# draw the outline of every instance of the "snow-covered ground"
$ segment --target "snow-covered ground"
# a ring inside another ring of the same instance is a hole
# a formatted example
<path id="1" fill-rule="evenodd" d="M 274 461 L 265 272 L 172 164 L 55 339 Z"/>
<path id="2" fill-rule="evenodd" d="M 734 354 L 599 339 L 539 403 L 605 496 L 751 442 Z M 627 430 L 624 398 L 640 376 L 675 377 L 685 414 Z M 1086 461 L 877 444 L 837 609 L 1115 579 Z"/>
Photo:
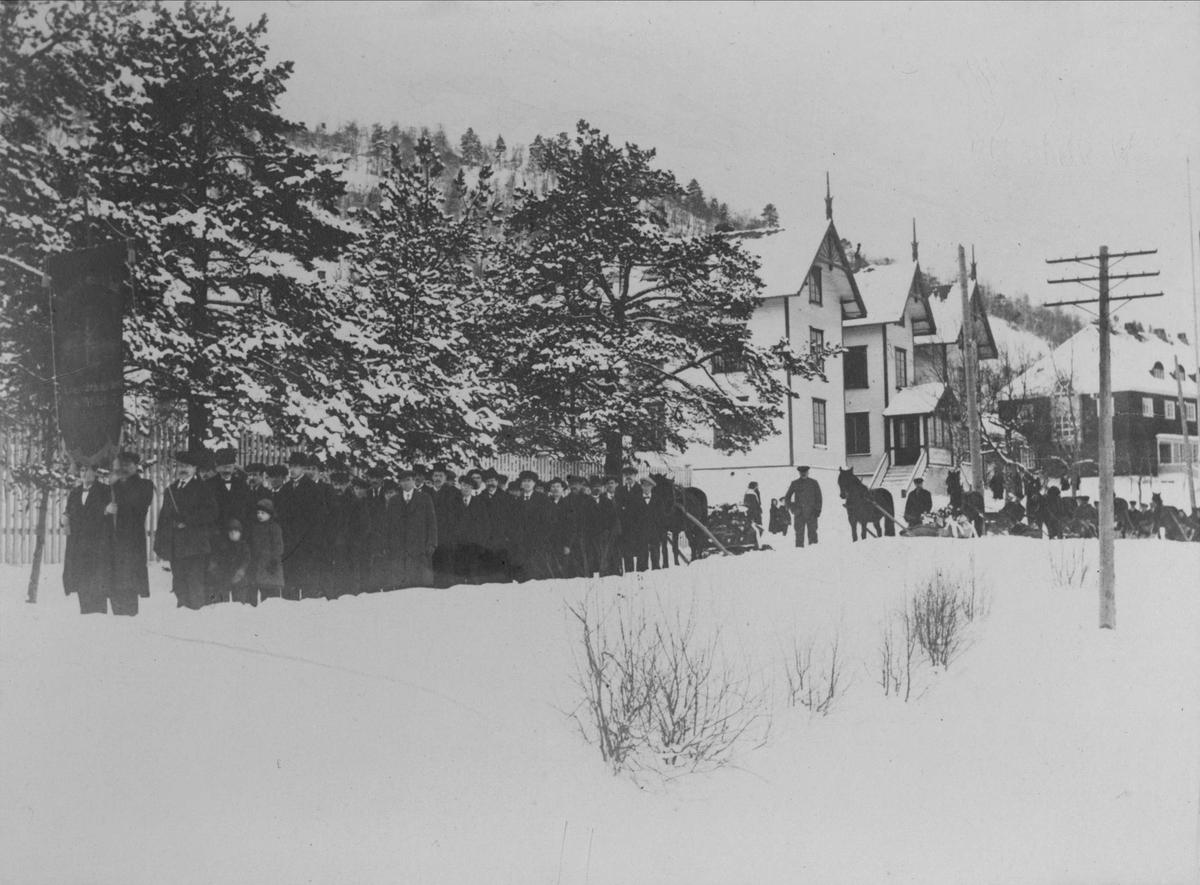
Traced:
<path id="1" fill-rule="evenodd" d="M 633 578 L 409 591 L 297 604 L 273 600 L 255 609 L 226 605 L 197 612 L 175 609 L 166 574 L 154 567 L 152 595 L 136 619 L 81 617 L 50 567 L 37 605 L 24 604 L 25 568 L 0 568 L 0 880 L 7 883 L 648 883 L 941 882 L 1176 883 L 1197 881 L 1200 805 L 1200 545 L 1152 541 L 1117 542 L 1117 631 L 1098 630 L 1094 569 L 1080 586 L 1059 586 L 1052 576 L 1077 555 L 1093 562 L 1095 544 L 990 537 L 977 541 L 887 539 L 851 546 L 832 531 L 821 547 L 756 553 Z M 724 651 L 782 687 L 778 669 L 794 639 L 813 639 L 818 659 L 837 636 L 848 686 L 825 717 L 776 699 L 770 741 L 724 769 L 669 780 L 613 774 L 564 714 L 579 702 L 572 680 L 578 632 L 566 606 L 590 595 L 595 604 L 666 612 L 696 609 L 704 631 L 720 624 Z M 914 584 L 937 567 L 975 579 L 991 596 L 990 616 L 972 625 L 968 645 L 943 673 L 923 667 L 910 702 L 884 696 L 876 681 L 880 624 Z"/>

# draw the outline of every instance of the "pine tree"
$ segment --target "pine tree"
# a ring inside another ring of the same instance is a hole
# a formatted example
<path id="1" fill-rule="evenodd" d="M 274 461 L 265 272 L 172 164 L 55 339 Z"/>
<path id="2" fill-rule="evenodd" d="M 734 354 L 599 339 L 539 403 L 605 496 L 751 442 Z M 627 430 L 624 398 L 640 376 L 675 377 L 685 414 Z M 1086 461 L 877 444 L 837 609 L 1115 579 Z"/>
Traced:
<path id="1" fill-rule="evenodd" d="M 685 205 L 687 209 L 695 215 L 702 215 L 705 208 L 705 196 L 703 190 L 697 180 L 693 178 L 686 187 L 686 196 Z"/>
<path id="2" fill-rule="evenodd" d="M 334 214 L 343 187 L 334 169 L 290 147 L 286 139 L 298 129 L 275 111 L 292 65 L 266 65 L 266 18 L 243 29 L 225 8 L 191 1 L 174 8 L 155 5 L 151 21 L 132 20 L 127 37 L 103 47 L 116 66 L 130 73 L 109 87 L 115 100 L 97 111 L 91 159 L 110 228 L 140 240 L 136 304 L 125 330 L 136 390 L 185 405 L 190 445 L 227 439 L 248 428 L 269 429 L 286 438 L 323 439 L 336 421 L 326 406 L 332 380 L 316 347 L 323 332 L 339 324 L 320 294 L 315 262 L 334 259 L 352 236 Z"/>
<path id="3" fill-rule="evenodd" d="M 497 137 L 494 148 L 494 160 L 497 165 L 503 165 L 505 161 L 507 150 L 506 144 L 502 136 Z"/>
<path id="4" fill-rule="evenodd" d="M 779 219 L 778 212 L 774 204 L 768 203 L 762 211 L 762 219 L 765 226 L 770 227 L 779 227 Z"/>
<path id="5" fill-rule="evenodd" d="M 405 164 L 395 149 L 389 174 L 381 185 L 380 209 L 367 215 L 367 232 L 348 254 L 353 271 L 352 278 L 327 288 L 330 300 L 340 304 L 347 321 L 337 334 L 337 363 L 349 367 L 340 386 L 359 429 L 348 441 L 353 454 L 405 460 L 489 455 L 499 424 L 498 411 L 505 407 L 504 385 L 487 377 L 472 332 L 490 335 L 487 278 L 476 270 L 489 264 L 487 229 L 495 226 L 489 172 L 481 172 L 479 188 L 468 190 L 461 169 L 451 186 L 460 212 L 454 217 L 444 212 L 441 179 L 445 170 L 430 139 L 418 139 L 415 164 Z"/>
<path id="6" fill-rule="evenodd" d="M 513 384 L 522 407 L 511 416 L 513 446 L 573 454 L 605 453 L 608 469 L 620 469 L 623 435 L 644 451 L 687 446 L 687 428 L 717 426 L 725 448 L 742 451 L 772 432 L 787 392 L 782 369 L 807 377 L 820 374 L 821 353 L 808 358 L 790 352 L 784 342 L 767 349 L 753 344 L 747 322 L 759 302 L 755 261 L 727 236 L 672 236 L 664 228 L 663 204 L 684 196 L 672 173 L 651 168 L 655 153 L 627 143 L 623 149 L 581 120 L 574 141 L 545 143 L 543 163 L 557 177 L 558 186 L 542 196 L 524 190 L 507 222 L 507 285 L 499 292 L 491 312 L 493 331 L 487 350 L 499 377 Z M 745 363 L 747 389 L 758 403 L 744 403 L 712 381 L 710 372 L 714 358 Z"/>
<path id="7" fill-rule="evenodd" d="M 460 152 L 464 165 L 471 166 L 481 165 L 484 160 L 482 143 L 478 136 L 472 128 L 468 128 L 460 140 Z"/>

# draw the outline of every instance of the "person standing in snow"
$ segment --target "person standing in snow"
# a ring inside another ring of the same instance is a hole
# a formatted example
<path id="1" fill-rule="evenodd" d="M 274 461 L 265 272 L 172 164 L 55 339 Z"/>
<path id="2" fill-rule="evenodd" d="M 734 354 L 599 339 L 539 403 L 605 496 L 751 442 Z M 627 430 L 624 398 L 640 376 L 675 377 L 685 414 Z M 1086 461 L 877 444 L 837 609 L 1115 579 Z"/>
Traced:
<path id="1" fill-rule="evenodd" d="M 918 477 L 914 481 L 915 487 L 908 495 L 905 507 L 904 517 L 906 524 L 910 527 L 921 525 L 925 514 L 932 512 L 932 501 L 930 493 L 923 487 L 923 478 Z"/>
<path id="2" fill-rule="evenodd" d="M 437 546 L 438 536 L 435 510 L 430 495 L 417 491 L 413 471 L 404 469 L 398 473 L 400 492 L 387 501 L 386 527 L 391 575 L 390 588 L 433 587 L 432 555 Z"/>
<path id="3" fill-rule="evenodd" d="M 112 576 L 113 534 L 113 516 L 107 513 L 111 501 L 111 487 L 97 481 L 98 472 L 92 464 L 82 464 L 79 472 L 81 483 L 69 492 L 65 512 L 65 526 L 67 538 L 63 572 L 63 584 L 66 595 L 77 594 L 81 614 L 96 613 L 107 614 Z"/>
<path id="4" fill-rule="evenodd" d="M 822 493 L 818 482 L 809 476 L 809 466 L 803 465 L 798 467 L 799 478 L 793 481 L 787 491 L 784 501 L 794 516 L 795 547 L 805 547 L 805 534 L 807 533 L 809 545 L 815 545 L 818 541 L 818 523 L 822 508 Z"/>
<path id="5" fill-rule="evenodd" d="M 774 534 L 779 534 L 786 535 L 787 530 L 791 522 L 791 516 L 787 508 L 780 504 L 778 499 L 771 499 L 769 531 Z"/>
<path id="6" fill-rule="evenodd" d="M 255 508 L 255 521 L 251 524 L 249 534 L 250 559 L 249 580 L 235 590 L 234 600 L 256 607 L 260 594 L 262 599 L 280 597 L 285 583 L 283 567 L 284 543 L 281 529 L 274 517 L 274 504 L 269 498 L 263 498 L 258 501 Z"/>
<path id="7" fill-rule="evenodd" d="M 535 490 L 539 477 L 534 471 L 524 470 L 518 475 L 519 491 L 511 503 L 510 526 L 510 567 L 515 580 L 523 582 L 549 575 L 549 562 L 552 524 L 554 512 L 548 498 Z"/>
<path id="8" fill-rule="evenodd" d="M 122 451 L 114 464 L 114 474 L 118 477 L 111 486 L 112 495 L 111 514 L 114 520 L 114 568 L 111 598 L 113 614 L 137 615 L 139 597 L 149 597 L 146 520 L 148 511 L 153 502 L 155 491 L 154 483 L 140 475 L 140 457 L 136 452 Z"/>
<path id="9" fill-rule="evenodd" d="M 453 550 L 457 533 L 453 521 L 461 502 L 461 492 L 446 480 L 450 470 L 445 462 L 436 462 L 430 472 L 430 483 L 422 487 L 432 499 L 438 526 L 439 544 L 433 555 L 434 584 L 440 588 L 447 588 L 454 582 L 453 567 Z"/>
<path id="10" fill-rule="evenodd" d="M 763 525 L 763 511 L 761 495 L 758 484 L 759 483 L 751 481 L 744 496 L 743 503 L 752 522 L 756 527 L 761 536 Z"/>
<path id="11" fill-rule="evenodd" d="M 158 517 L 154 549 L 159 558 L 170 562 L 172 574 L 172 592 L 177 596 L 177 606 L 199 609 L 206 604 L 205 582 L 208 556 L 211 550 L 211 530 L 218 517 L 218 505 L 210 487 L 197 477 L 198 464 L 204 462 L 204 453 L 189 450 L 176 453 L 177 479 L 167 490 Z"/>

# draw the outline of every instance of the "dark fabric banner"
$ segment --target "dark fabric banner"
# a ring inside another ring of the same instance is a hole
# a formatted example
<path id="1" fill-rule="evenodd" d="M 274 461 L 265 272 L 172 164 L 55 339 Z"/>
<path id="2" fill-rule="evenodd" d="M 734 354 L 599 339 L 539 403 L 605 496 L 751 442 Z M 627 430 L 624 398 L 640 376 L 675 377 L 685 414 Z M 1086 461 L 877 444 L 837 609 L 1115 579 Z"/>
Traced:
<path id="1" fill-rule="evenodd" d="M 46 270 L 50 280 L 60 428 L 67 452 L 75 461 L 107 466 L 118 452 L 123 418 L 122 318 L 126 291 L 128 243 L 119 241 L 88 249 L 64 253 L 47 258 Z"/>

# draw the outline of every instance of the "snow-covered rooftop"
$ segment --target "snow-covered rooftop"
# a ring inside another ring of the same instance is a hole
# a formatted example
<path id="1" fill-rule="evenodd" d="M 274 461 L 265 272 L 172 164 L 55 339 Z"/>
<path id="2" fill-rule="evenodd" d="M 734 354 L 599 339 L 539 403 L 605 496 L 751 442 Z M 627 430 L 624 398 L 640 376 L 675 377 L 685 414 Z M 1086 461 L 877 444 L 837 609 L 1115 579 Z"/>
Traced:
<path id="1" fill-rule="evenodd" d="M 960 289 L 957 284 L 939 287 L 928 299 L 935 329 L 932 333 L 919 335 L 916 344 L 958 344 L 961 336 L 962 326 L 962 306 Z M 976 280 L 969 282 L 971 303 L 982 322 L 984 337 L 977 342 L 980 359 L 994 359 L 997 355 L 996 344 Z"/>
<path id="2" fill-rule="evenodd" d="M 787 227 L 731 232 L 728 236 L 735 239 L 760 262 L 759 278 L 764 282 L 763 297 L 768 298 L 797 295 L 804 284 L 826 238 L 831 241 L 831 247 L 841 254 L 842 248 L 832 221 L 823 218 L 818 222 L 792 224 Z M 842 298 L 844 317 L 849 318 L 863 316 L 864 310 L 853 275 L 849 274 L 852 292 Z"/>
<path id="3" fill-rule="evenodd" d="M 855 280 L 867 311 L 866 317 L 846 321 L 845 326 L 856 326 L 899 322 L 904 316 L 909 301 L 909 297 L 916 287 L 919 312 L 913 319 L 913 334 L 927 334 L 934 331 L 933 319 L 927 299 L 920 294 L 919 265 L 918 261 L 907 261 L 886 265 L 870 265 L 855 273 Z"/>
<path id="4" fill-rule="evenodd" d="M 903 389 L 894 396 L 883 414 L 888 417 L 929 414 L 935 411 L 947 391 L 947 385 L 941 382 L 929 382 Z"/>
<path id="5" fill-rule="evenodd" d="M 1111 334 L 1112 392 L 1132 391 L 1169 396 L 1177 394 L 1177 385 L 1172 373 L 1176 358 L 1189 371 L 1182 384 L 1184 396 L 1193 399 L 1197 394 L 1192 348 L 1173 336 L 1168 342 L 1151 333 L 1133 334 L 1121 328 Z M 1093 395 L 1099 393 L 1099 335 L 1097 326 L 1089 324 L 1014 380 L 1009 389 L 1012 398 L 1052 394 L 1059 381 L 1069 379 L 1075 393 Z M 1162 378 L 1155 377 L 1156 365 L 1162 369 Z"/>

